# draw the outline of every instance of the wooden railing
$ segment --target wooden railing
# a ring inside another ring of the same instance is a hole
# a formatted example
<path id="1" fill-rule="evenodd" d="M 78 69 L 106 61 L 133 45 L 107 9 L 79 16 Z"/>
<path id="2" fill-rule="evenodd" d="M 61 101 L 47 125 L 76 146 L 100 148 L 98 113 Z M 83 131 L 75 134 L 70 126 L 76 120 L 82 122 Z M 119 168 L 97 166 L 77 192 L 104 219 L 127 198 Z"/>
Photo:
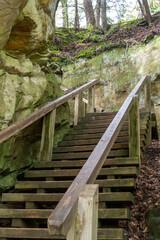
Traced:
<path id="1" fill-rule="evenodd" d="M 87 184 L 93 184 L 99 173 L 101 168 L 109 153 L 117 137 L 126 118 L 129 117 L 129 157 L 138 157 L 140 163 L 140 134 L 139 111 L 139 107 L 138 94 L 144 86 L 145 90 L 145 106 L 150 114 L 151 108 L 150 83 L 150 76 L 144 76 L 138 83 L 129 95 L 111 123 L 98 143 L 88 159 L 73 182 L 72 183 L 60 201 L 53 212 L 50 216 L 48 220 L 48 228 L 50 233 L 56 235 L 60 235 L 67 236 L 67 239 L 73 240 L 74 239 L 78 239 L 80 238 L 74 238 L 70 232 L 73 227 L 73 223 L 76 215 L 78 203 L 79 196 Z M 94 238 L 88 236 L 88 237 L 80 239 L 86 239 L 90 240 Z M 93 104 L 89 105 L 93 107 Z M 91 94 L 92 89 L 89 93 Z"/>
<path id="2" fill-rule="evenodd" d="M 95 85 L 100 81 L 98 80 L 92 80 L 75 90 L 53 101 L 46 104 L 45 106 L 34 112 L 25 118 L 13 124 L 0 132 L 0 143 L 1 143 L 9 139 L 9 138 L 14 136 L 24 129 L 31 125 L 38 120 L 42 118 L 43 118 L 42 137 L 41 137 L 40 160 L 42 161 L 46 161 L 51 160 L 53 144 L 54 134 L 55 123 L 56 113 L 56 108 L 65 103 L 69 100 L 75 98 L 74 119 L 74 125 L 77 125 L 78 121 L 79 118 L 85 116 L 85 108 L 84 103 L 82 100 L 84 91 L 88 90 L 88 99 L 87 112 L 92 112 L 94 111 L 95 99 Z"/>

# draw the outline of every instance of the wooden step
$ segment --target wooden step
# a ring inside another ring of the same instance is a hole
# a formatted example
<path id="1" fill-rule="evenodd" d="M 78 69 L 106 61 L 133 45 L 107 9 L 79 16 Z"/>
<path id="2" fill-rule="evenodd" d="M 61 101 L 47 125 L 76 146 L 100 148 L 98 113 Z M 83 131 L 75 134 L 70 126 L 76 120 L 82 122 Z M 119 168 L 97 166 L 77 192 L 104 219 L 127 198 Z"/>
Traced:
<path id="1" fill-rule="evenodd" d="M 44 228 L 0 228 L 0 236 L 1 238 L 18 239 L 53 239 L 61 239 L 65 240 L 66 239 L 62 236 L 54 236 L 49 234 L 48 229 Z"/>
<path id="2" fill-rule="evenodd" d="M 129 209 L 127 208 L 110 208 L 106 209 L 99 209 L 98 214 L 98 218 L 101 219 L 105 219 L 116 220 L 114 219 L 121 220 L 130 220 L 131 218 L 131 213 Z"/>
<path id="3" fill-rule="evenodd" d="M 126 230 L 121 228 L 100 228 L 102 229 L 98 229 L 98 240 L 127 240 L 128 238 L 128 234 Z"/>
<path id="4" fill-rule="evenodd" d="M 75 130 L 82 129 L 80 130 L 87 129 L 94 129 L 105 128 L 105 129 L 110 125 L 111 121 L 112 120 L 105 119 L 103 120 L 91 121 L 90 123 L 86 122 L 88 123 L 84 122 L 80 122 L 77 126 L 74 126 L 73 130 Z M 146 119 L 141 119 L 140 121 L 140 125 L 143 129 L 144 128 L 147 126 L 148 126 L 148 121 L 144 120 Z M 128 129 L 128 123 L 129 125 L 128 121 L 125 121 L 122 127 L 122 128 L 127 129 Z"/>
<path id="5" fill-rule="evenodd" d="M 1 238 L 18 239 L 53 239 L 61 239 L 65 240 L 66 239 L 62 236 L 54 236 L 49 234 L 48 229 L 44 228 L 0 228 L 0 236 Z M 113 228 L 114 229 L 109 228 L 107 229 L 98 229 L 98 239 L 101 240 L 127 240 L 127 232 L 123 229 L 117 228 L 119 229 Z"/>
<path id="6" fill-rule="evenodd" d="M 103 133 L 93 133 L 89 134 L 85 134 L 73 135 L 69 134 L 71 135 L 65 135 L 63 140 L 73 140 L 88 139 L 98 139 L 96 138 L 100 139 L 103 135 Z M 128 131 L 123 131 L 119 133 L 119 137 L 126 136 L 128 136 Z"/>
<path id="7" fill-rule="evenodd" d="M 93 151 L 96 145 L 85 145 L 81 146 L 76 146 L 62 147 L 58 147 L 53 149 L 53 153 L 57 153 L 70 152 L 75 152 L 79 151 L 77 152 L 86 151 Z M 113 149 L 124 149 L 129 147 L 129 144 L 126 142 L 122 143 L 115 143 L 112 148 Z"/>
<path id="8" fill-rule="evenodd" d="M 49 161 L 45 162 L 45 161 L 38 162 L 33 165 L 33 168 L 37 169 L 41 169 L 58 168 L 63 168 L 78 167 L 82 167 L 86 161 L 87 160 L 64 160 L 62 161 Z M 124 165 L 131 166 L 129 165 L 138 166 L 139 162 L 138 158 L 129 158 L 125 157 L 127 158 L 107 158 L 105 161 L 103 166 L 117 166 Z"/>
<path id="9" fill-rule="evenodd" d="M 78 174 L 80 170 L 81 169 L 70 169 L 66 170 L 67 169 L 63 170 L 30 170 L 25 173 L 24 178 L 33 178 L 50 177 L 69 177 L 71 176 L 76 177 Z M 110 168 L 102 168 L 100 171 L 99 176 L 115 175 L 122 176 L 136 176 L 138 175 L 138 171 L 136 167 L 114 167 Z"/>
<path id="10" fill-rule="evenodd" d="M 51 208 L 51 210 L 41 209 L 0 209 L 0 218 L 6 218 L 10 219 L 10 218 L 14 219 L 12 218 L 19 219 L 17 218 L 26 219 L 47 219 L 53 211 Z"/>
<path id="11" fill-rule="evenodd" d="M 74 159 L 86 159 L 90 156 L 91 152 L 76 152 L 72 153 L 62 153 L 52 154 L 52 159 L 55 160 L 59 160 Z M 119 150 L 111 150 L 109 154 L 108 153 L 108 157 L 127 157 L 129 153 L 129 150 L 127 149 L 121 149 Z"/>
<path id="12" fill-rule="evenodd" d="M 98 138 L 93 139 L 95 138 L 91 139 L 89 139 L 77 140 L 79 139 L 75 140 L 63 140 L 62 142 L 58 143 L 58 146 L 60 147 L 67 146 L 65 147 L 70 146 L 76 146 L 87 145 L 91 145 L 96 144 L 98 143 L 100 139 Z M 115 142 L 115 144 L 118 143 L 128 142 L 128 136 L 121 136 L 123 137 L 118 137 Z"/>
<path id="13" fill-rule="evenodd" d="M 81 134 L 73 135 L 75 134 L 65 135 L 63 139 L 64 140 L 77 140 L 92 139 L 100 139 L 103 135 L 103 133 L 92 133 L 88 134 Z M 128 131 L 121 131 L 118 136 L 119 137 L 129 136 L 128 135 Z M 141 135 L 145 135 L 146 137 L 146 131 L 145 129 L 141 129 Z"/>
<path id="14" fill-rule="evenodd" d="M 73 129 L 67 134 L 72 135 L 87 134 L 96 133 L 104 133 L 107 129 L 107 127 L 100 127 L 98 128 L 88 128 L 82 129 L 84 128 L 80 129 Z M 128 126 L 123 126 L 121 129 L 121 131 L 128 131 Z"/>
<path id="15" fill-rule="evenodd" d="M 45 219 L 47 220 L 50 215 L 53 211 L 53 209 L 49 210 L 41 209 L 0 209 L 0 218 L 15 219 L 36 219 L 40 220 L 41 219 Z M 98 218 L 101 219 L 120 219 L 118 220 L 125 219 L 130 219 L 131 216 L 130 211 L 129 209 L 125 208 L 121 208 L 113 209 L 115 208 L 111 208 L 107 209 L 99 209 L 98 212 Z"/>
<path id="16" fill-rule="evenodd" d="M 53 189 L 65 189 L 69 187 L 71 185 L 72 181 L 17 181 L 15 185 L 15 189 Z M 135 188 L 135 182 L 134 178 L 126 178 L 124 179 L 113 179 L 97 180 L 96 179 L 95 184 L 99 184 L 100 187 L 112 188 L 116 187 L 117 188 Z"/>
<path id="17" fill-rule="evenodd" d="M 102 121 L 96 121 L 98 122 L 83 123 L 81 123 L 74 127 L 73 130 L 84 129 L 88 129 L 103 128 L 107 128 L 110 124 L 110 122 Z M 123 125 L 123 127 L 128 127 L 128 122 L 125 122 Z"/>
<path id="18" fill-rule="evenodd" d="M 62 198 L 63 194 L 64 193 L 3 193 L 2 196 L 2 202 L 58 202 Z M 125 202 L 134 203 L 134 199 L 133 195 L 129 192 L 106 192 L 104 193 L 99 193 L 99 201 L 104 202 Z"/>

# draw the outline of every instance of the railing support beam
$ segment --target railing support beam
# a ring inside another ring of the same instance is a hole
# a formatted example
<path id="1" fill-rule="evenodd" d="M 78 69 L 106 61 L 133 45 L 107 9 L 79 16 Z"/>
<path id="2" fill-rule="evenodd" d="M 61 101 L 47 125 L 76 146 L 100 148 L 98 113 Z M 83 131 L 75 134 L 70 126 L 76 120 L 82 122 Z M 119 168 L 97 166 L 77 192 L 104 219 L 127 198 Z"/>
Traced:
<path id="1" fill-rule="evenodd" d="M 98 185 L 91 184 L 87 184 L 84 188 L 79 197 L 78 204 L 78 208 L 77 215 L 74 220 L 70 230 L 69 231 L 67 235 L 67 240 L 97 240 L 97 234 L 98 228 L 97 230 L 98 224 Z"/>
<path id="2" fill-rule="evenodd" d="M 56 109 L 54 109 L 54 110 L 43 117 L 42 138 L 41 136 L 41 140 L 40 155 L 40 161 L 51 161 L 52 157 L 52 153 L 54 137 L 55 120 L 56 114 Z"/>
<path id="3" fill-rule="evenodd" d="M 149 124 L 148 128 L 147 141 L 147 145 L 148 147 L 151 143 L 152 137 L 151 129 L 152 131 L 151 126 L 151 83 L 150 78 L 148 78 L 145 85 L 144 89 L 145 97 L 145 108 L 147 112 L 148 110 L 149 116 Z"/>
<path id="4" fill-rule="evenodd" d="M 88 91 L 88 101 L 87 112 L 90 113 L 94 112 L 95 104 L 95 86 L 91 87 Z"/>
<path id="5" fill-rule="evenodd" d="M 140 151 L 140 125 L 139 108 L 139 100 L 137 95 L 135 95 L 133 99 L 133 104 L 130 110 L 129 115 L 129 157 L 138 157 L 139 159 L 139 166 L 141 165 L 140 160 L 141 162 Z"/>
<path id="6" fill-rule="evenodd" d="M 77 126 L 78 123 L 78 119 L 84 116 L 85 113 L 83 112 L 85 111 L 83 103 L 82 93 L 77 95 L 76 95 L 75 99 L 74 112 L 74 126 Z"/>

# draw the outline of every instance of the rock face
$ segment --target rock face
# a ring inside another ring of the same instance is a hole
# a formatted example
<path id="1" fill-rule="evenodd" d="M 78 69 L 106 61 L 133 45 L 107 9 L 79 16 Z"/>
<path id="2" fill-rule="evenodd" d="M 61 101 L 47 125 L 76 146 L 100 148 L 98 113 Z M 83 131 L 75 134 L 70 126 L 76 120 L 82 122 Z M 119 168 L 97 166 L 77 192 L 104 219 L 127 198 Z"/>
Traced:
<path id="1" fill-rule="evenodd" d="M 19 15 L 20 12 L 26 4 L 27 4 L 28 0 L 8 0 L 10 1 L 1 0 L 0 3 L 0 49 L 2 49 L 5 45 L 9 38 L 12 27 L 16 19 Z"/>
<path id="2" fill-rule="evenodd" d="M 140 44 L 132 47 L 127 50 L 124 48 L 117 48 L 110 51 L 107 51 L 98 56 L 91 59 L 92 60 L 79 59 L 73 64 L 63 67 L 63 77 L 62 81 L 64 86 L 67 88 L 71 88 L 75 86 L 88 80 L 96 79 L 96 78 L 100 79 L 101 84 L 97 87 L 96 92 L 96 104 L 106 110 L 117 110 L 121 105 L 140 78 L 144 75 L 150 74 L 152 77 L 152 98 L 154 102 L 159 124 L 159 130 L 160 128 L 160 54 L 159 50 L 160 44 L 160 37 L 156 37 L 147 44 Z"/>
<path id="3" fill-rule="evenodd" d="M 57 4 L 58 0 L 11 0 L 7 1 L 1 0 L 0 9 L 0 50 L 4 47 L 8 50 L 13 50 L 22 52 L 31 52 L 36 49 L 40 49 L 40 48 L 45 46 L 47 41 L 53 38 L 53 27 L 55 11 Z M 5 46 L 6 42 L 8 44 Z"/>
<path id="4" fill-rule="evenodd" d="M 53 37 L 54 16 L 58 0 L 0 0 L 0 130 L 5 128 L 9 125 L 23 118 L 39 108 L 45 105 L 45 103 L 53 100 L 63 95 L 63 93 L 60 89 L 58 77 L 48 68 L 46 73 L 43 70 L 43 65 L 48 65 L 47 50 L 47 45 Z M 0 145 L 0 189 L 3 190 L 13 186 L 15 180 L 18 173 L 23 172 L 24 168 L 28 166 L 39 158 L 40 141 L 42 128 L 42 120 L 36 122 L 33 126 L 29 127 L 16 136 L 5 142 Z M 66 130 L 69 118 L 69 113 L 68 106 L 63 106 L 57 109 L 56 127 L 57 127 L 55 142 L 61 137 Z M 45 50 L 46 57 L 40 62 L 40 54 L 43 58 L 43 51 Z M 36 63 L 36 59 L 31 59 L 37 55 L 40 65 Z"/>

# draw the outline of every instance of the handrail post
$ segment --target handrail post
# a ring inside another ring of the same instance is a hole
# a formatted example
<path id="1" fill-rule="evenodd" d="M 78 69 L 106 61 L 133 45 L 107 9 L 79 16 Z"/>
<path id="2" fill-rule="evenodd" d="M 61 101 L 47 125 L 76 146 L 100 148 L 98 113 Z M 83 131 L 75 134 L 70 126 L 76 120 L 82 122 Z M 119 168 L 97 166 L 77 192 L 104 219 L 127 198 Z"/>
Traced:
<path id="1" fill-rule="evenodd" d="M 145 107 L 148 112 L 149 116 L 148 130 L 147 139 L 147 145 L 148 147 L 151 143 L 152 136 L 151 129 L 152 131 L 151 126 L 151 83 L 150 78 L 149 76 L 144 87 L 145 99 Z"/>
<path id="2" fill-rule="evenodd" d="M 74 112 L 74 126 L 77 126 L 78 122 L 78 119 L 84 116 L 84 108 L 82 94 L 81 92 L 80 94 L 76 95 L 75 99 Z"/>
<path id="3" fill-rule="evenodd" d="M 129 157 L 138 157 L 139 161 L 139 167 L 141 164 L 140 145 L 140 125 L 139 108 L 139 100 L 137 95 L 135 95 L 133 99 L 133 103 L 129 113 Z"/>
<path id="4" fill-rule="evenodd" d="M 84 189 L 80 194 L 78 202 L 78 206 L 77 215 L 74 220 L 72 225 L 67 235 L 67 240 L 97 240 L 98 224 L 98 185 L 94 184 L 87 184 L 84 188 Z"/>
<path id="5" fill-rule="evenodd" d="M 54 110 L 43 117 L 42 135 L 41 139 L 40 156 L 40 161 L 51 161 L 52 157 L 52 153 L 54 137 L 55 120 L 56 114 L 56 109 L 54 109 Z"/>
<path id="6" fill-rule="evenodd" d="M 95 104 L 95 85 L 93 86 L 90 88 L 89 87 L 88 94 L 88 101 L 87 112 L 90 113 L 94 112 Z"/>

